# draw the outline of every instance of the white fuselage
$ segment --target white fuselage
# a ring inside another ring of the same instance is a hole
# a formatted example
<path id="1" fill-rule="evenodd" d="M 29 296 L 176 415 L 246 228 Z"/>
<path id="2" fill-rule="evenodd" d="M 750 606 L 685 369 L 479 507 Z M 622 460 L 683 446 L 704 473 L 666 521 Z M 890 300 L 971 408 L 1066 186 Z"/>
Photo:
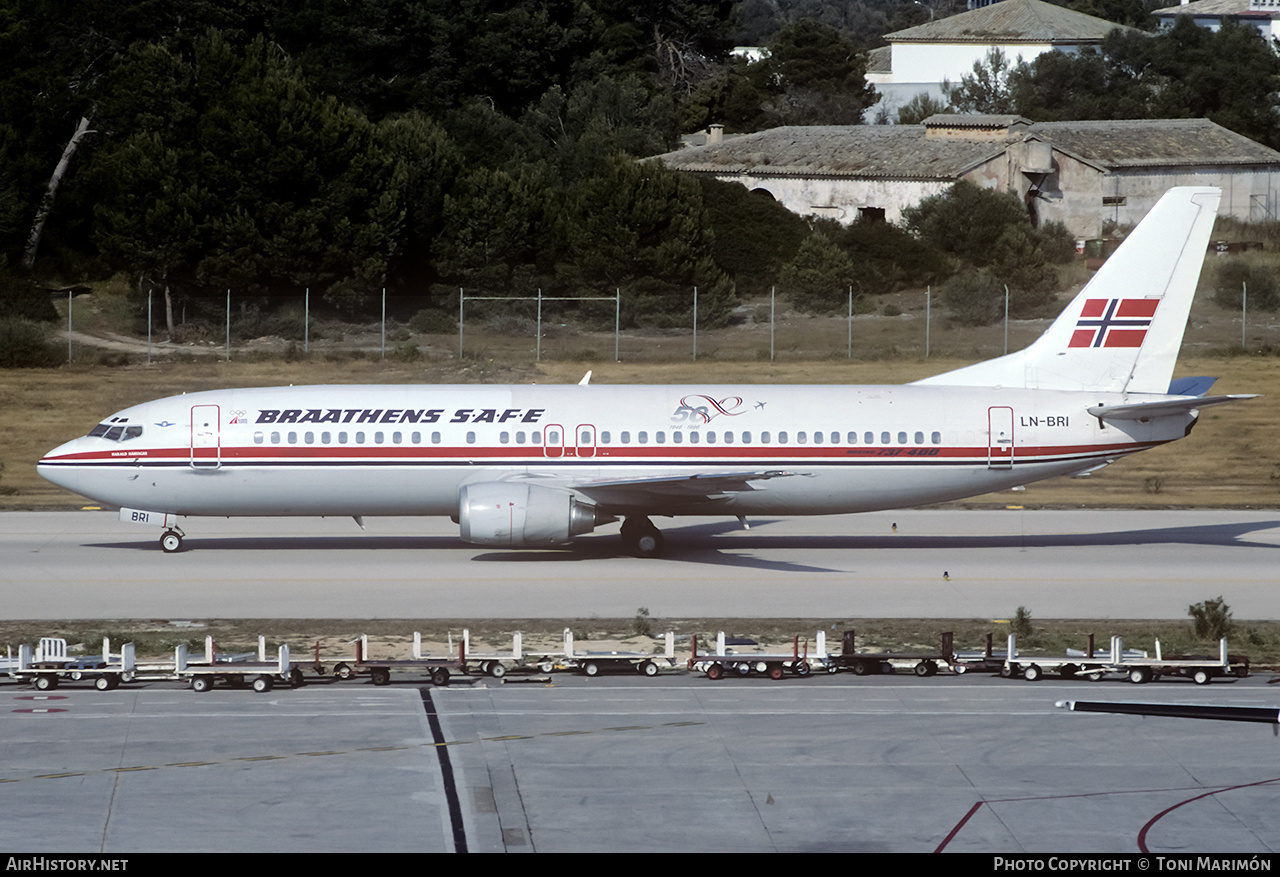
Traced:
<path id="1" fill-rule="evenodd" d="M 518 479 L 578 493 L 593 484 L 760 472 L 783 474 L 714 495 L 665 493 L 658 497 L 625 490 L 584 496 L 607 515 L 752 514 L 831 514 L 910 506 L 961 498 L 1102 465 L 1123 455 L 1185 436 L 1195 413 L 1115 423 L 1088 414 L 1088 406 L 1121 404 L 1126 397 L 1112 393 L 932 386 L 334 386 L 209 391 L 164 399 L 121 411 L 94 432 L 50 451 L 38 466 L 43 477 L 102 503 L 180 515 L 457 515 L 463 486 Z"/>

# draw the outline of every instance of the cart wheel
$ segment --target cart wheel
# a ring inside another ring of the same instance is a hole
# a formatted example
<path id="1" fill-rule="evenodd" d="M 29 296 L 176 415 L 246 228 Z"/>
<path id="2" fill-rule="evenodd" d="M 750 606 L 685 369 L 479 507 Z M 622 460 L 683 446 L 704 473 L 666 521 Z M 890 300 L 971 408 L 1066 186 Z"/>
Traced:
<path id="1" fill-rule="evenodd" d="M 713 680 L 718 680 L 722 678 L 724 670 L 721 664 L 716 663 L 709 666 L 706 671 L 707 678 Z"/>
<path id="2" fill-rule="evenodd" d="M 600 671 L 600 666 L 594 662 L 587 662 L 582 668 L 584 674 L 589 677 L 594 677 L 598 675 Z"/>
<path id="3" fill-rule="evenodd" d="M 493 678 L 497 678 L 499 679 L 505 676 L 506 672 L 505 666 L 501 662 L 495 661 L 489 664 L 487 672 Z"/>
<path id="4" fill-rule="evenodd" d="M 1103 671 L 1093 671 L 1087 674 L 1086 673 L 1086 678 L 1093 682 L 1099 682 L 1104 678 L 1105 674 Z"/>
<path id="5" fill-rule="evenodd" d="M 1208 684 L 1211 680 L 1211 675 L 1208 670 L 1202 669 L 1198 669 L 1193 673 L 1192 678 L 1196 685 L 1201 685 Z"/>
<path id="6" fill-rule="evenodd" d="M 434 685 L 439 686 L 445 686 L 449 684 L 450 675 L 448 670 L 442 667 L 438 667 L 431 671 L 431 680 Z"/>
<path id="7" fill-rule="evenodd" d="M 773 664 L 768 667 L 767 674 L 771 680 L 780 680 L 784 678 L 785 672 L 783 666 L 778 664 Z"/>
<path id="8" fill-rule="evenodd" d="M 371 672 L 371 681 L 376 685 L 381 686 L 390 684 L 391 678 L 390 670 L 386 668 L 374 668 Z"/>
<path id="9" fill-rule="evenodd" d="M 1042 669 L 1037 664 L 1030 664 L 1023 670 L 1023 678 L 1027 681 L 1033 682 L 1038 680 L 1042 677 L 1043 673 Z"/>
<path id="10" fill-rule="evenodd" d="M 1130 682 L 1136 684 L 1141 684 L 1149 682 L 1152 678 L 1151 671 L 1147 668 L 1134 668 L 1128 673 Z"/>
<path id="11" fill-rule="evenodd" d="M 354 674 L 349 665 L 343 663 L 339 663 L 334 668 L 333 675 L 340 679 L 350 679 Z"/>
<path id="12" fill-rule="evenodd" d="M 34 681 L 34 687 L 40 691 L 48 691 L 56 689 L 58 685 L 58 680 L 56 676 L 48 675 L 38 675 Z"/>
<path id="13" fill-rule="evenodd" d="M 193 692 L 208 692 L 213 686 L 213 681 L 212 677 L 200 675 L 192 677 L 190 685 Z"/>
<path id="14" fill-rule="evenodd" d="M 651 661 L 644 661 L 639 666 L 639 671 L 643 676 L 652 677 L 658 675 L 659 669 L 655 663 Z"/>
<path id="15" fill-rule="evenodd" d="M 251 684 L 254 691 L 260 693 L 265 693 L 271 691 L 273 687 L 273 681 L 270 676 L 260 675 L 254 678 Z"/>
<path id="16" fill-rule="evenodd" d="M 540 662 L 537 666 L 540 672 L 549 674 L 553 672 L 555 668 L 554 662 L 548 660 Z"/>
<path id="17" fill-rule="evenodd" d="M 298 667 L 294 667 L 290 669 L 289 677 L 289 681 L 292 687 L 302 687 L 305 683 L 305 677 L 303 671 Z"/>
<path id="18" fill-rule="evenodd" d="M 913 669 L 914 675 L 921 678 L 931 675 L 929 671 L 930 667 L 929 663 L 921 660 Z"/>
<path id="19" fill-rule="evenodd" d="M 811 674 L 811 667 L 809 663 L 801 660 L 795 667 L 795 672 L 798 676 L 805 677 Z"/>
<path id="20" fill-rule="evenodd" d="M 95 688 L 100 691 L 106 691 L 113 690 L 118 684 L 118 677 L 110 676 L 97 676 L 94 681 Z"/>
<path id="21" fill-rule="evenodd" d="M 861 661 L 855 661 L 852 665 L 851 669 L 855 675 L 862 676 L 869 675 L 871 671 L 871 668 L 867 662 Z"/>
<path id="22" fill-rule="evenodd" d="M 1019 668 L 1017 664 L 1007 662 L 1002 664 L 999 673 L 1002 678 L 1011 678 L 1019 673 Z"/>
<path id="23" fill-rule="evenodd" d="M 748 663 L 739 663 L 734 666 L 739 676 L 745 676 L 749 675 L 751 668 Z"/>
<path id="24" fill-rule="evenodd" d="M 1079 668 L 1076 665 L 1069 663 L 1060 666 L 1058 673 L 1060 678 L 1067 679 L 1075 677 Z"/>

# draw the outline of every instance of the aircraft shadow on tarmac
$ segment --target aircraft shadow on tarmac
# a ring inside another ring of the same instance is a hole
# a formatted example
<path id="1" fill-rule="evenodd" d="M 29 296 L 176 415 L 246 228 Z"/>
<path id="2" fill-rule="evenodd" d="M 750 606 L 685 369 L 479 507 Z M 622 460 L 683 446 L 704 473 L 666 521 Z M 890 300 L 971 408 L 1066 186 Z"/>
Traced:
<path id="1" fill-rule="evenodd" d="M 919 549 L 976 549 L 1128 546 L 1169 544 L 1280 548 L 1280 541 L 1250 540 L 1249 533 L 1280 528 L 1280 520 L 1149 528 L 1101 532 L 1033 534 L 929 535 L 837 535 L 769 534 L 765 529 L 776 520 L 760 519 L 744 531 L 734 519 L 664 529 L 666 548 L 663 560 L 791 571 L 828 572 L 828 568 L 743 554 L 748 551 L 806 551 L 840 549 L 859 551 Z M 563 548 L 487 551 L 450 536 L 377 535 L 323 536 L 189 537 L 184 552 L 227 551 L 293 551 L 444 550 L 481 551 L 470 559 L 484 563 L 577 562 L 618 556 L 622 547 L 615 533 L 588 535 Z M 94 548 L 161 551 L 154 540 L 88 544 Z"/>

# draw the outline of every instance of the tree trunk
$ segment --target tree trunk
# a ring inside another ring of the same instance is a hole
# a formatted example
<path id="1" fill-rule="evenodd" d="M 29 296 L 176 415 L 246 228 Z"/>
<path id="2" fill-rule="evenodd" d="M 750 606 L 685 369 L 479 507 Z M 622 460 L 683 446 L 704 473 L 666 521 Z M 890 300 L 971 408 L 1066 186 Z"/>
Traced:
<path id="1" fill-rule="evenodd" d="M 175 330 L 173 312 L 172 300 L 170 288 L 167 283 L 164 290 L 166 327 L 171 339 Z"/>
<path id="2" fill-rule="evenodd" d="M 28 270 L 33 269 L 44 226 L 52 210 L 58 188 L 83 137 L 90 132 L 89 128 L 92 112 L 81 118 L 75 132 L 68 143 L 52 175 L 46 192 L 36 213 L 23 257 L 23 265 Z"/>

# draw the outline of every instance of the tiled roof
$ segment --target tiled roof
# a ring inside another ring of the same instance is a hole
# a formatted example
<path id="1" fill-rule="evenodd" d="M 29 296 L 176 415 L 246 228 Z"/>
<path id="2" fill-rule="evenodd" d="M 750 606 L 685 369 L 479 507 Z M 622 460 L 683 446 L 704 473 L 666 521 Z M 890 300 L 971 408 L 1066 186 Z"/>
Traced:
<path id="1" fill-rule="evenodd" d="M 683 149 L 659 157 L 669 168 L 728 175 L 840 177 L 915 180 L 952 180 L 1003 152 L 1008 144 L 1027 136 L 1047 140 L 1058 148 L 1104 169 L 1182 166 L 1280 164 L 1280 153 L 1204 119 L 1180 120 L 1090 121 L 1043 123 L 1017 126 L 1013 135 L 1002 139 L 926 138 L 925 125 L 781 127 L 738 137 L 717 145 Z M 947 118 L 950 127 L 963 127 L 963 115 Z"/>
<path id="2" fill-rule="evenodd" d="M 1066 44 L 1100 42 L 1105 35 L 1115 28 L 1130 29 L 1106 20 L 1074 11 L 1039 0 L 1003 0 L 981 8 L 888 34 L 884 37 L 888 42 L 967 43 L 1013 43 L 1020 42 Z"/>

